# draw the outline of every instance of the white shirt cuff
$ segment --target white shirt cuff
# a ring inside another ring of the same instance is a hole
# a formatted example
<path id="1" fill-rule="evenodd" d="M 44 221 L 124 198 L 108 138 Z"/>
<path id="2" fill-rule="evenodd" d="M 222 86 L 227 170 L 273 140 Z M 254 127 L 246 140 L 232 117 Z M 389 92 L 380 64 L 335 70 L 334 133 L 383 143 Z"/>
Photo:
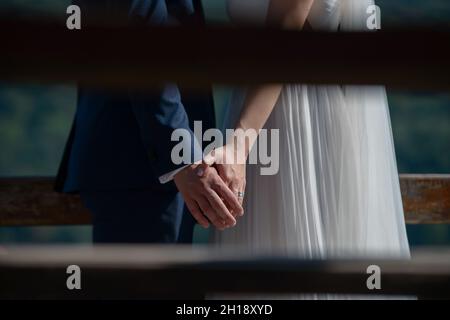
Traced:
<path id="1" fill-rule="evenodd" d="M 189 165 L 186 165 L 182 167 L 172 171 L 159 177 L 159 180 L 161 184 L 164 184 L 169 182 L 173 180 L 174 176 Z"/>
<path id="2" fill-rule="evenodd" d="M 159 177 L 159 181 L 162 185 L 163 184 L 167 183 L 173 180 L 176 174 L 183 170 L 185 168 L 193 164 L 199 164 L 202 162 L 203 158 L 203 152 L 201 147 L 197 139 L 194 134 L 192 134 L 191 139 L 193 139 L 193 152 L 194 152 L 193 157 L 194 155 L 193 163 L 187 164 L 177 169 L 163 175 Z M 184 146 L 184 147 L 189 149 L 192 148 L 192 145 L 191 140 L 183 140 Z"/>

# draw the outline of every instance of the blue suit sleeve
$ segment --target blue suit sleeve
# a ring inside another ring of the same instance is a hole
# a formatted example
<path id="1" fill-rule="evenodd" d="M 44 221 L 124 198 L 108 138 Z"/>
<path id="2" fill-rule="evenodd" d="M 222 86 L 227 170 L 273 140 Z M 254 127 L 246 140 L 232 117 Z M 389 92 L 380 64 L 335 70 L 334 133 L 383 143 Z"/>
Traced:
<path id="1" fill-rule="evenodd" d="M 190 134 L 191 163 L 201 160 L 202 156 L 201 149 L 194 135 L 189 126 L 189 120 L 182 102 L 178 88 L 175 84 L 169 84 L 160 89 L 156 89 L 151 92 L 133 91 L 129 91 L 130 99 L 133 111 L 139 125 L 143 141 L 156 175 L 161 176 L 179 168 L 186 164 L 175 164 L 172 160 L 171 155 L 174 146 L 180 142 L 171 140 L 172 133 L 176 129 L 183 129 Z M 174 1 L 154 0 L 134 0 L 131 4 L 129 15 L 131 20 L 148 25 L 163 25 L 167 23 L 169 19 L 168 6 Z"/>
<path id="2" fill-rule="evenodd" d="M 174 163 L 171 155 L 173 149 L 180 141 L 171 141 L 172 133 L 177 129 L 184 129 L 189 136 L 188 142 L 191 156 L 190 163 L 198 161 L 202 159 L 202 150 L 194 134 L 189 127 L 188 117 L 181 101 L 178 89 L 176 85 L 167 85 L 162 90 L 161 95 L 150 95 L 145 93 L 131 92 L 130 95 L 133 111 L 140 127 L 141 136 L 155 172 L 159 177 L 164 175 L 185 165 L 187 163 Z"/>

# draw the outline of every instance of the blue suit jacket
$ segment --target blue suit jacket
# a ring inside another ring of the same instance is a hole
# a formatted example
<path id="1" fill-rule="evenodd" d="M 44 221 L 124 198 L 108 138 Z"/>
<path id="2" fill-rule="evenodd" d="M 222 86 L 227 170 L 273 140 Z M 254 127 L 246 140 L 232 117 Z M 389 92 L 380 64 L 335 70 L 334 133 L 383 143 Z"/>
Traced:
<path id="1" fill-rule="evenodd" d="M 172 148 L 178 142 L 171 142 L 171 135 L 174 129 L 179 128 L 190 129 L 194 120 L 202 120 L 204 129 L 214 127 L 214 114 L 211 91 L 193 93 L 185 92 L 174 84 L 169 84 L 164 87 L 141 92 L 132 90 L 114 91 L 105 89 L 79 88 L 77 109 L 74 122 L 57 178 L 56 187 L 57 191 L 74 192 L 85 190 L 101 190 L 146 188 L 151 187 L 175 189 L 173 182 L 163 186 L 159 182 L 158 177 L 177 168 L 172 162 L 170 157 Z M 100 16 L 106 18 L 124 19 L 126 23 L 141 22 L 151 25 L 163 25 L 174 21 L 182 24 L 202 22 L 201 1 L 182 0 L 81 0 L 74 2 L 80 6 L 83 17 L 83 28 L 93 22 Z"/>

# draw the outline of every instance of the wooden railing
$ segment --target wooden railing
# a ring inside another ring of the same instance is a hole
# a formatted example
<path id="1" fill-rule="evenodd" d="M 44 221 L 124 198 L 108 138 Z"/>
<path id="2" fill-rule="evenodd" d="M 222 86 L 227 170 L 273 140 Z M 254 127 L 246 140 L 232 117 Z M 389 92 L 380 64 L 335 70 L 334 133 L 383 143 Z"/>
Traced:
<path id="1" fill-rule="evenodd" d="M 182 299 L 204 298 L 206 294 L 218 293 L 246 294 L 263 292 L 267 294 L 332 293 L 379 295 L 418 295 L 423 298 L 450 298 L 450 252 L 446 250 L 414 252 L 411 260 L 362 259 L 358 260 L 305 260 L 300 257 L 285 257 L 254 252 L 250 253 L 235 247 L 231 248 L 175 247 L 165 246 L 71 247 L 53 247 L 9 248 L 0 252 L 0 298 L 43 299 L 135 299 L 158 298 Z M 68 290 L 66 286 L 67 267 L 74 264 L 81 268 L 81 290 Z M 373 264 L 381 269 L 381 290 L 369 290 L 366 284 L 368 276 L 367 268 Z"/>
<path id="2" fill-rule="evenodd" d="M 0 20 L 0 76 L 1 80 L 45 82 L 78 82 L 95 85 L 119 87 L 153 87 L 163 82 L 174 81 L 188 87 L 208 86 L 212 83 L 239 84 L 269 82 L 331 84 L 382 84 L 389 87 L 425 89 L 450 89 L 450 31 L 432 30 L 399 30 L 386 32 L 340 33 L 322 33 L 250 29 L 135 28 L 95 27 L 78 31 L 68 31 L 63 23 Z"/>
<path id="3" fill-rule="evenodd" d="M 22 226 L 45 225 L 82 225 L 91 223 L 91 218 L 89 213 L 82 204 L 78 196 L 60 194 L 53 191 L 53 179 L 49 178 L 0 178 L 0 226 Z M 450 223 L 450 175 L 401 175 L 400 179 L 406 222 L 411 224 L 426 223 L 434 224 L 441 223 Z"/>

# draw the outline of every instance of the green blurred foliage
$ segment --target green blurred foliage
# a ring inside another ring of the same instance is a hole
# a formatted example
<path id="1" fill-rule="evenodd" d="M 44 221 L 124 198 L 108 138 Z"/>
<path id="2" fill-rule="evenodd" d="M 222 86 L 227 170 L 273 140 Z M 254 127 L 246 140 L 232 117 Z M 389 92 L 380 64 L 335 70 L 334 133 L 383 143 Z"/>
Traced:
<path id="1" fill-rule="evenodd" d="M 375 0 L 375 3 L 381 8 L 382 24 L 382 28 L 399 27 L 409 28 L 416 26 L 430 26 L 437 25 L 450 27 L 450 4 L 448 0 L 434 0 L 430 1 L 416 0 Z"/>
<path id="2" fill-rule="evenodd" d="M 43 175 L 55 175 L 74 114 L 76 99 L 76 89 L 70 86 L 21 85 L 0 84 L 0 176 Z M 450 94 L 415 92 L 394 92 L 388 91 L 399 171 L 405 173 L 450 173 Z M 401 26 L 405 27 L 438 23 L 448 25 L 450 20 L 450 2 L 446 0 L 435 0 L 431 2 L 419 0 L 381 0 L 377 2 L 381 9 L 383 29 Z M 0 243 L 13 242 L 90 242 L 90 227 L 41 227 L 39 228 L 0 228 Z M 71 2 L 67 0 L 1 0 L 0 11 L 7 12 L 18 17 L 43 16 L 51 15 L 62 21 L 66 16 L 65 8 Z M 408 233 L 411 244 L 450 244 L 450 228 L 446 226 L 408 226 Z M 210 23 L 227 23 L 225 0 L 204 0 L 205 12 Z M 217 87 L 214 91 L 219 120 L 227 103 L 228 92 L 226 88 Z M 197 241 L 206 241 L 207 233 L 197 232 Z"/>
<path id="3" fill-rule="evenodd" d="M 399 171 L 403 173 L 450 173 L 450 94 L 436 93 L 418 93 L 414 92 L 406 93 L 391 92 L 388 94 L 391 113 L 391 116 Z"/>
<path id="4" fill-rule="evenodd" d="M 60 155 L 64 145 L 75 109 L 76 97 L 76 89 L 65 86 L 53 86 L 49 87 L 39 86 L 0 86 L 0 144 L 2 152 L 0 154 L 0 176 L 21 175 L 55 175 Z"/>

